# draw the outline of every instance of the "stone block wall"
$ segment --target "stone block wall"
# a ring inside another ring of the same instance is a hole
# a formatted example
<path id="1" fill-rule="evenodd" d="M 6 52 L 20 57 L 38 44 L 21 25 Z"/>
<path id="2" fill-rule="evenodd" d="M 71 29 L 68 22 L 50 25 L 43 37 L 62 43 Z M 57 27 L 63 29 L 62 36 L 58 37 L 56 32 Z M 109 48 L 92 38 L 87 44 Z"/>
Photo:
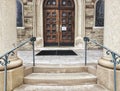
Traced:
<path id="1" fill-rule="evenodd" d="M 23 3 L 23 10 L 24 20 L 24 24 L 22 28 L 17 28 L 17 40 L 18 44 L 27 39 L 32 37 L 33 33 L 33 1 L 31 0 L 24 0 Z M 32 46 L 31 43 L 29 43 L 24 46 L 19 49 L 21 50 L 32 50 Z"/>
<path id="2" fill-rule="evenodd" d="M 103 44 L 103 32 L 104 28 L 102 27 L 95 27 L 95 6 L 96 0 L 86 0 L 85 7 L 85 35 L 90 38 L 97 41 L 98 43 Z M 92 43 L 89 43 L 88 48 L 91 49 L 101 49 L 101 47 L 96 45 Z"/>
<path id="3" fill-rule="evenodd" d="M 95 1 L 97 0 L 86 0 L 85 3 L 85 34 L 86 36 L 96 40 L 100 43 L 103 44 L 103 32 L 104 28 L 96 28 L 95 25 Z M 18 42 L 19 43 L 24 40 L 28 38 L 32 37 L 33 33 L 33 14 L 34 16 L 33 11 L 33 0 L 23 0 L 24 2 L 23 6 L 24 6 L 23 10 L 24 16 L 24 28 L 17 28 L 17 32 Z M 100 47 L 95 45 L 96 44 L 91 43 L 90 42 L 88 46 L 90 50 L 91 49 L 100 49 Z M 31 50 L 32 46 L 31 47 L 30 43 L 25 46 L 20 49 L 22 49 Z"/>

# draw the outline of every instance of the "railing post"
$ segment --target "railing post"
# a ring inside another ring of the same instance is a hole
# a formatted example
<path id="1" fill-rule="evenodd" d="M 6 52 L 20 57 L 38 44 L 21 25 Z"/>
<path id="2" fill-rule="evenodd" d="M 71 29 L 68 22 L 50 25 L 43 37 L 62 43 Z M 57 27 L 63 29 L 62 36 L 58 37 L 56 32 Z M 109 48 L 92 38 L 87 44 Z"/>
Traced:
<path id="1" fill-rule="evenodd" d="M 4 91 L 7 91 L 7 64 L 11 62 L 8 61 L 8 58 L 9 54 L 6 54 L 5 56 L 0 59 L 4 60 L 4 62 L 1 62 L 0 60 L 0 63 L 3 67 L 4 65 Z"/>
<path id="2" fill-rule="evenodd" d="M 32 37 L 31 39 L 32 45 L 33 49 L 32 47 L 33 51 L 33 66 L 35 66 L 35 47 L 34 42 L 36 41 L 36 37 Z"/>
<path id="3" fill-rule="evenodd" d="M 7 70 L 8 58 L 8 54 L 7 56 L 6 54 L 5 58 L 4 62 L 5 60 L 4 69 L 4 91 L 7 91 Z"/>
<path id="4" fill-rule="evenodd" d="M 114 65 L 114 91 L 118 90 L 117 89 L 117 86 L 116 81 L 117 83 L 116 78 L 116 54 L 112 52 L 111 53 L 113 59 Z"/>
<path id="5" fill-rule="evenodd" d="M 84 37 L 85 47 L 85 67 L 87 64 L 87 42 L 89 42 L 89 38 L 88 37 Z"/>

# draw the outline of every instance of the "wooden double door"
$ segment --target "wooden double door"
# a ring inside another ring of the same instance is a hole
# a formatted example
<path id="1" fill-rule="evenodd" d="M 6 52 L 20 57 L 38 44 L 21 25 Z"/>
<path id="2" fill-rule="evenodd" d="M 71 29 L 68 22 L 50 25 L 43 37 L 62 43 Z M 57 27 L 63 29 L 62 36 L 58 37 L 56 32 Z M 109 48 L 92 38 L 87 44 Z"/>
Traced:
<path id="1" fill-rule="evenodd" d="M 74 4 L 73 0 L 45 0 L 44 3 L 44 9 L 43 13 L 44 19 L 43 18 L 44 24 L 44 45 L 47 46 L 73 46 L 74 44 L 74 21 L 75 17 L 73 16 L 75 16 L 74 9 Z"/>

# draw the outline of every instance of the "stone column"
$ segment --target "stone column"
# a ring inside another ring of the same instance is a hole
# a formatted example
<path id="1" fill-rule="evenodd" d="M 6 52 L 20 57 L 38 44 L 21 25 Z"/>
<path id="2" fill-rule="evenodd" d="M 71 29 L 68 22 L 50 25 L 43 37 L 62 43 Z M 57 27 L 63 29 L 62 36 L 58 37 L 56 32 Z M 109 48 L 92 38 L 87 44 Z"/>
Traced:
<path id="1" fill-rule="evenodd" d="M 16 4 L 15 0 L 0 0 L 0 55 L 1 55 L 6 52 L 12 48 L 14 48 L 16 44 L 16 37 L 17 39 L 16 33 L 17 35 L 16 30 L 16 17 L 15 19 L 16 15 Z"/>
<path id="2" fill-rule="evenodd" d="M 104 32 L 104 45 L 111 50 L 119 54 L 120 54 L 120 11 L 119 13 L 120 9 L 120 5 L 119 7 L 120 1 L 118 0 L 113 1 L 105 0 L 105 17 Z M 108 60 L 106 63 L 104 61 L 100 61 L 100 64 L 105 66 L 105 65 L 111 68 L 113 68 L 113 65 L 108 62 L 110 60 L 111 60 L 111 55 L 107 56 L 109 55 L 106 55 L 106 51 L 104 50 L 103 58 L 107 60 Z M 120 70 L 120 67 L 119 68 Z"/>
<path id="3" fill-rule="evenodd" d="M 16 0 L 0 0 L 0 56 L 7 52 L 16 46 L 17 35 L 16 30 Z M 9 61 L 10 59 L 10 64 L 8 64 L 8 69 L 11 69 L 8 72 L 8 80 L 9 78 L 8 85 L 8 90 L 6 91 L 12 91 L 13 89 L 14 88 L 18 86 L 23 83 L 23 72 L 22 61 L 16 57 L 16 54 L 15 56 L 10 58 Z M 4 76 L 4 71 L 3 73 L 4 67 L 0 65 L 0 91 L 3 91 L 4 83 L 3 84 L 4 80 L 3 82 Z"/>
<path id="4" fill-rule="evenodd" d="M 108 0 L 105 0 L 105 17 L 104 32 L 104 45 L 113 51 L 119 54 L 120 54 L 120 11 L 119 13 L 120 9 L 120 0 L 116 0 L 112 1 Z M 105 52 L 104 50 L 104 52 L 103 59 L 100 59 L 99 61 L 98 70 L 97 68 L 98 79 L 98 83 L 102 84 L 103 85 L 112 91 L 114 91 L 114 84 L 113 82 L 115 81 L 113 80 L 114 78 L 113 72 L 114 74 L 113 67 L 114 67 L 112 62 L 110 62 L 111 58 L 111 56 L 107 56 Z M 119 78 L 120 74 L 120 65 L 117 65 L 117 91 L 120 91 L 120 85 L 119 87 L 120 82 Z"/>

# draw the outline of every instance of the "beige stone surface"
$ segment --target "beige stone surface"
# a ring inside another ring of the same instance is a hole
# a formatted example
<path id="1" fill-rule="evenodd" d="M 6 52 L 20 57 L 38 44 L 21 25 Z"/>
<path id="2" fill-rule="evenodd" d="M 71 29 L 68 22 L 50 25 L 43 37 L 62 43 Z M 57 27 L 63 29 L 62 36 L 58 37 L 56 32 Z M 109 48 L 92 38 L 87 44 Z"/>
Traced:
<path id="1" fill-rule="evenodd" d="M 102 58 L 100 59 L 99 59 L 98 63 L 100 63 L 98 64 L 107 68 L 114 69 L 114 63 L 109 60 Z M 117 70 L 120 70 L 120 64 L 117 64 L 116 67 Z"/>
<path id="2" fill-rule="evenodd" d="M 59 65 L 56 66 L 52 65 L 50 66 L 39 66 L 33 67 L 33 72 L 38 73 L 72 73 L 72 72 L 76 73 L 81 72 L 87 72 L 88 71 L 88 67 L 82 66 L 65 66 L 59 67 Z"/>
<path id="3" fill-rule="evenodd" d="M 15 47 L 16 43 L 17 34 L 16 31 L 16 0 L 0 0 L 0 55 L 1 55 L 9 50 L 14 47 Z"/>
<path id="4" fill-rule="evenodd" d="M 9 59 L 10 62 L 7 66 L 8 71 L 10 69 L 16 68 L 22 66 L 23 63 L 21 59 L 17 58 L 12 59 L 11 60 Z M 1 64 L 0 66 L 0 71 L 3 71 L 4 69 L 4 68 Z"/>
<path id="5" fill-rule="evenodd" d="M 119 19 L 120 15 L 120 12 L 117 11 L 120 11 L 120 0 L 115 0 L 110 2 L 110 0 L 105 0 L 105 12 L 106 10 L 105 15 L 105 25 L 104 30 L 105 28 L 104 33 L 104 45 L 110 49 L 114 51 L 115 51 L 115 52 L 120 54 L 120 34 L 119 36 L 120 32 L 120 17 Z M 104 54 L 105 56 L 107 55 L 105 54 Z"/>
<path id="6" fill-rule="evenodd" d="M 23 66 L 19 67 L 14 69 L 8 70 L 8 74 L 7 79 L 8 80 L 7 83 L 8 84 L 7 87 L 7 91 L 11 91 L 15 88 L 23 84 Z M 0 91 L 4 91 L 4 72 L 2 71 L 0 71 Z"/>
<path id="7" fill-rule="evenodd" d="M 111 90 L 109 91 L 114 91 L 114 73 L 113 69 L 106 68 L 99 65 L 97 67 L 97 74 L 98 84 L 100 84 L 106 87 L 107 88 Z M 117 91 L 120 91 L 120 85 L 119 87 L 120 81 L 119 76 L 120 78 L 120 70 L 117 70 L 117 80 L 116 78 L 117 82 Z"/>
<path id="8" fill-rule="evenodd" d="M 61 86 L 70 85 L 77 85 L 92 84 L 96 84 L 96 76 L 93 75 L 86 72 L 83 72 L 79 73 L 33 73 L 25 77 L 24 78 L 24 84 L 34 84 L 38 85 L 36 84 L 43 85 L 41 84 L 50 85 L 63 85 Z"/>
<path id="9" fill-rule="evenodd" d="M 15 89 L 14 91 L 110 91 L 108 90 L 103 87 L 99 85 L 85 85 L 71 86 L 42 86 L 28 85 L 24 85 L 20 86 L 20 87 Z"/>

